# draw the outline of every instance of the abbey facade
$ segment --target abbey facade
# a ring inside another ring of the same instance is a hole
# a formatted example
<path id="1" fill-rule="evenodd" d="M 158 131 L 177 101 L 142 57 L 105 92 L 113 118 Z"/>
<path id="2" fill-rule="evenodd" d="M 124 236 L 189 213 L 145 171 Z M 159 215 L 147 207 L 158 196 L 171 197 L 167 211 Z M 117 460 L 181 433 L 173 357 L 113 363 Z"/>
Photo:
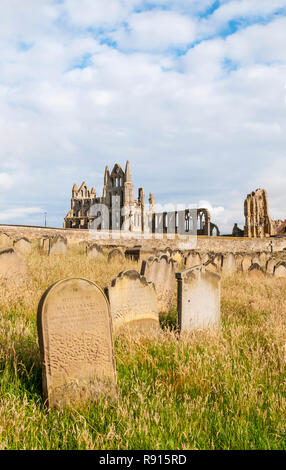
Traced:
<path id="1" fill-rule="evenodd" d="M 64 228 L 68 228 L 87 229 L 94 228 L 95 221 L 99 219 L 99 212 L 108 210 L 108 221 L 102 221 L 100 226 L 95 227 L 102 229 L 122 229 L 125 223 L 128 230 L 135 231 L 142 231 L 144 227 L 145 201 L 144 188 L 139 188 L 138 193 L 138 199 L 134 199 L 134 190 L 129 161 L 126 161 L 125 172 L 119 164 L 115 164 L 111 173 L 107 165 L 105 169 L 103 192 L 101 197 L 97 197 L 95 188 L 89 189 L 84 181 L 79 189 L 75 183 L 72 190 L 71 208 L 64 220 Z M 154 197 L 150 192 L 149 199 L 149 208 L 150 213 L 154 212 L 155 204 Z"/>

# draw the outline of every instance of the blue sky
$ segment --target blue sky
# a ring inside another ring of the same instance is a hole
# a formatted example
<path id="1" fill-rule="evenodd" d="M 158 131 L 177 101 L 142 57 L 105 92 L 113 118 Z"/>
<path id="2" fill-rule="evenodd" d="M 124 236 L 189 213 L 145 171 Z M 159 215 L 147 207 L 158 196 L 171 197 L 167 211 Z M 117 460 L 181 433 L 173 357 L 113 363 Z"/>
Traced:
<path id="1" fill-rule="evenodd" d="M 115 162 L 125 165 L 126 159 L 130 160 L 135 188 L 144 186 L 146 196 L 151 191 L 158 203 L 206 206 L 211 210 L 212 218 L 225 234 L 230 232 L 235 221 L 244 226 L 243 202 L 247 194 L 260 186 L 268 190 L 271 218 L 286 218 L 285 174 L 286 170 L 286 0 L 159 0 L 151 2 L 139 0 L 75 0 L 0 0 L 0 133 L 1 150 L 0 171 L 0 223 L 43 224 L 45 210 L 49 226 L 62 226 L 64 217 L 70 207 L 71 190 L 74 182 L 80 185 L 83 179 L 101 195 L 105 164 L 112 167 Z"/>

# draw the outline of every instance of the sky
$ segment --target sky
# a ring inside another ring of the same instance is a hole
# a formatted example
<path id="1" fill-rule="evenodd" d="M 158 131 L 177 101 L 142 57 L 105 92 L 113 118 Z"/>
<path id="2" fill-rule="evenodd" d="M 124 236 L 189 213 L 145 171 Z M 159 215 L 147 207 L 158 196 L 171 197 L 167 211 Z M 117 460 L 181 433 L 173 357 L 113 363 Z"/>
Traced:
<path id="1" fill-rule="evenodd" d="M 40 0 L 0 0 L 0 223 L 42 225 L 47 211 L 47 225 L 61 227 L 70 204 L 72 186 L 76 182 L 78 186 L 84 181 L 101 196 L 105 164 L 112 168 L 116 162 L 124 166 L 129 158 L 135 188 L 144 187 L 147 201 L 149 192 L 153 193 L 157 203 L 207 207 L 211 212 L 212 221 L 218 225 L 222 233 L 231 233 L 235 221 L 242 229 L 244 224 L 243 204 L 247 194 L 260 187 L 268 191 L 270 215 L 274 219 L 286 219 L 286 0 Z"/>

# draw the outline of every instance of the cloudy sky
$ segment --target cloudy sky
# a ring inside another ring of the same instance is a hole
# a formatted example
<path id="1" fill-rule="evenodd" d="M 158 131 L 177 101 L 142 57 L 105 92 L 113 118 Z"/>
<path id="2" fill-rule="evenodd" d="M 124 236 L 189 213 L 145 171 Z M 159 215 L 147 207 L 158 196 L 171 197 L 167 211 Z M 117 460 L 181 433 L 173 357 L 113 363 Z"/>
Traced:
<path id="1" fill-rule="evenodd" d="M 0 223 L 43 225 L 46 211 L 49 226 L 62 226 L 64 217 L 70 206 L 71 191 L 74 181 L 79 185 L 84 180 L 101 195 L 105 164 L 112 166 L 117 162 L 123 166 L 129 158 L 135 187 L 144 187 L 146 195 L 151 191 L 159 204 L 173 203 L 208 207 L 223 233 L 229 233 L 235 221 L 244 226 L 243 202 L 247 194 L 259 187 L 268 190 L 271 217 L 286 219 L 286 87 L 286 0 L 81 0 L 0 0 Z"/>

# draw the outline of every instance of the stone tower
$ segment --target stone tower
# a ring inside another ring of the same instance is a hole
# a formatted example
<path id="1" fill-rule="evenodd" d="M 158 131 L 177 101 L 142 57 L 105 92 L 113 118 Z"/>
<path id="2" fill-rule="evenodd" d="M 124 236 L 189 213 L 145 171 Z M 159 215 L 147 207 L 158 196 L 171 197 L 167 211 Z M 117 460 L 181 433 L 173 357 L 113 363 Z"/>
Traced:
<path id="1" fill-rule="evenodd" d="M 254 192 L 248 194 L 244 204 L 245 225 L 244 232 L 244 236 L 249 237 L 268 237 L 274 235 L 273 225 L 272 221 L 269 215 L 267 194 L 266 190 L 262 189 L 258 189 Z"/>

